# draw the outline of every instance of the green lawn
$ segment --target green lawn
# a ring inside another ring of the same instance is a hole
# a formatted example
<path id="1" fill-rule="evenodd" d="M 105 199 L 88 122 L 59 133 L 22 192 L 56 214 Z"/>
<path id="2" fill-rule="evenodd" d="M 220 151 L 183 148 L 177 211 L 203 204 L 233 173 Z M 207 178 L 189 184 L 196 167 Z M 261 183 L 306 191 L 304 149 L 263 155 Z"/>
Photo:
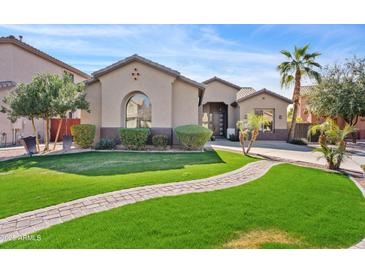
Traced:
<path id="1" fill-rule="evenodd" d="M 240 154 L 222 151 L 197 153 L 147 153 L 133 152 L 129 153 L 115 152 L 97 152 L 25 158 L 3 162 L 0 162 L 0 218 L 84 197 L 111 191 L 139 186 L 204 178 L 234 170 L 257 159 L 244 157 Z"/>
<path id="2" fill-rule="evenodd" d="M 218 191 L 154 199 L 79 218 L 34 234 L 42 236 L 40 241 L 29 241 L 19 240 L 3 244 L 1 248 L 217 248 L 224 247 L 233 240 L 250 235 L 257 235 L 242 241 L 251 243 L 255 241 L 264 242 L 257 247 L 266 248 L 329 248 L 348 247 L 356 243 L 365 236 L 365 200 L 354 184 L 346 176 L 287 164 L 281 164 L 272 168 L 266 175 L 245 185 Z M 269 240 L 272 235 L 278 235 L 278 240 Z"/>

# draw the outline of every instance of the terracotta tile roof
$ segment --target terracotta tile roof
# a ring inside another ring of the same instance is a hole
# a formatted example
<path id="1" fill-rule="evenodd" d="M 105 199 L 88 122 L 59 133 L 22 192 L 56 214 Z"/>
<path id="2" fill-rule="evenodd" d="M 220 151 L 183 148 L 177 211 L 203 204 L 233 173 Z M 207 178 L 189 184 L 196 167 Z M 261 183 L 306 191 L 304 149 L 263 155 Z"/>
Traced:
<path id="1" fill-rule="evenodd" d="M 238 100 L 247 96 L 256 92 L 256 90 L 254 88 L 250 87 L 242 87 L 238 92 L 236 96 L 237 101 Z"/>
<path id="2" fill-rule="evenodd" d="M 162 65 L 158 63 L 152 61 L 146 58 L 140 56 L 136 54 L 133 55 L 128 57 L 108 66 L 92 73 L 93 78 L 97 78 L 101 76 L 114 70 L 124 66 L 132 62 L 136 61 L 149 66 L 166 73 L 170 75 L 174 76 L 182 81 L 183 81 L 197 87 L 203 91 L 206 87 L 202 84 L 186 77 L 182 75 L 177 71 L 170 68 Z M 92 80 L 87 83 L 92 83 L 96 81 L 96 79 L 92 79 Z"/>
<path id="3" fill-rule="evenodd" d="M 312 91 L 315 86 L 316 85 L 309 85 L 305 86 L 301 86 L 300 91 L 300 95 L 303 96 L 307 95 L 310 91 Z"/>
<path id="4" fill-rule="evenodd" d="M 44 59 L 57 65 L 74 73 L 85 78 L 90 78 L 90 75 L 87 74 L 78 69 L 67 64 L 51 56 L 44 52 L 39 50 L 24 42 L 18 39 L 13 36 L 10 36 L 6 37 L 0 37 L 0 44 L 11 44 L 19 47 Z"/>
<path id="5" fill-rule="evenodd" d="M 203 84 L 208 84 L 214 81 L 216 81 L 221 82 L 221 83 L 236 89 L 239 90 L 241 89 L 241 87 L 225 80 L 215 76 L 209 79 L 204 81 Z"/>
<path id="6" fill-rule="evenodd" d="M 17 86 L 15 85 L 17 84 L 13 81 L 0 81 L 0 88 L 4 88 Z"/>
<path id="7" fill-rule="evenodd" d="M 246 95 L 247 96 L 242 97 L 239 99 L 237 99 L 237 102 L 241 102 L 244 101 L 248 99 L 264 93 L 273 96 L 290 104 L 293 103 L 290 99 L 286 97 L 274 92 L 264 88 L 258 91 L 252 92 L 251 93 Z"/>

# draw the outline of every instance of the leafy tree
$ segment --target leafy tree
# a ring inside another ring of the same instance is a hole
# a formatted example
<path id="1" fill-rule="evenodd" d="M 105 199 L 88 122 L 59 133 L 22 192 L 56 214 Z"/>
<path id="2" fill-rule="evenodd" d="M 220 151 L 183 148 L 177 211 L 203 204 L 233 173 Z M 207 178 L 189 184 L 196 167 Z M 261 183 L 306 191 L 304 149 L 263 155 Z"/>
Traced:
<path id="1" fill-rule="evenodd" d="M 44 147 L 44 151 L 49 151 L 49 138 L 50 122 L 50 118 L 57 115 L 56 111 L 54 107 L 54 99 L 56 98 L 59 91 L 62 87 L 62 79 L 58 75 L 48 74 L 37 74 L 33 79 L 31 83 L 30 83 L 36 91 L 38 95 L 39 99 L 38 103 L 40 112 L 40 118 L 44 119 L 45 123 L 45 128 L 44 141 L 45 145 Z"/>
<path id="2" fill-rule="evenodd" d="M 308 138 L 318 132 L 320 133 L 319 142 L 320 148 L 315 150 L 322 153 L 326 160 L 328 165 L 328 168 L 334 170 L 338 170 L 343 160 L 343 158 L 346 152 L 346 143 L 345 139 L 347 135 L 353 132 L 354 128 L 347 123 L 344 128 L 340 129 L 335 120 L 327 117 L 326 121 L 321 124 L 312 126 L 308 132 Z M 330 145 L 333 144 L 333 146 Z"/>
<path id="3" fill-rule="evenodd" d="M 60 130 L 62 126 L 63 119 L 66 118 L 68 111 L 74 112 L 78 109 L 87 110 L 89 111 L 89 104 L 86 100 L 86 95 L 85 90 L 84 92 L 85 87 L 83 83 L 75 84 L 70 76 L 65 72 L 62 79 L 62 84 L 59 89 L 55 89 L 55 94 L 53 94 L 52 104 L 52 108 L 54 111 L 54 115 L 61 118 L 58 127 L 53 148 L 55 149 L 59 136 Z"/>
<path id="4" fill-rule="evenodd" d="M 304 47 L 295 47 L 293 53 L 287 50 L 282 50 L 281 52 L 287 59 L 287 61 L 281 63 L 277 68 L 280 73 L 281 77 L 281 87 L 291 87 L 294 83 L 293 98 L 293 114 L 288 134 L 288 140 L 290 141 L 294 139 L 295 129 L 298 113 L 299 102 L 301 82 L 303 78 L 307 78 L 317 80 L 315 81 L 320 82 L 320 73 L 315 70 L 317 68 L 321 68 L 321 65 L 314 60 L 321 54 L 317 52 L 308 53 L 309 45 L 305 45 Z"/>
<path id="5" fill-rule="evenodd" d="M 40 99 L 39 95 L 34 85 L 30 84 L 24 84 L 22 83 L 17 85 L 17 87 L 10 92 L 10 94 L 3 99 L 3 103 L 1 107 L 1 112 L 6 113 L 8 118 L 11 122 L 16 122 L 17 119 L 24 117 L 31 120 L 32 125 L 33 129 L 36 139 L 37 151 L 40 151 L 38 133 L 35 126 L 35 120 L 41 116 L 41 111 L 39 103 Z"/>
<path id="6" fill-rule="evenodd" d="M 84 85 L 82 84 L 74 84 L 70 76 L 65 74 L 62 78 L 58 75 L 48 74 L 38 74 L 33 79 L 31 83 L 27 84 L 21 84 L 8 96 L 4 100 L 5 106 L 2 106 L 2 112 L 7 113 L 9 118 L 13 121 L 21 117 L 26 117 L 31 120 L 37 139 L 37 147 L 39 151 L 39 142 L 34 123 L 34 119 L 39 118 L 44 119 L 46 125 L 45 128 L 45 136 L 44 140 L 45 144 L 44 151 L 49 151 L 49 140 L 50 118 L 58 116 L 62 118 L 66 116 L 67 111 L 74 111 L 77 109 L 84 109 L 88 110 L 89 105 L 85 98 Z M 56 141 L 57 141 L 61 125 L 60 123 L 57 133 Z"/>
<path id="7" fill-rule="evenodd" d="M 330 67 L 326 67 L 323 74 L 321 83 L 314 88 L 313 91 L 308 94 L 308 102 L 310 111 L 319 116 L 329 117 L 334 118 L 341 117 L 351 126 L 356 126 L 359 116 L 365 116 L 365 59 L 361 59 L 354 57 L 351 59 L 346 61 L 346 63 L 342 65 L 335 65 Z M 352 135 L 353 137 L 353 141 L 356 142 L 355 130 Z"/>
<path id="8" fill-rule="evenodd" d="M 270 123 L 269 122 L 265 116 L 261 115 L 256 115 L 253 113 L 249 113 L 247 116 L 247 122 L 242 121 L 238 121 L 237 123 L 237 127 L 239 130 L 239 137 L 243 152 L 245 155 L 249 153 L 252 146 L 256 140 L 259 134 L 259 132 L 263 125 L 267 125 Z M 247 149 L 246 151 L 245 149 L 244 142 L 246 138 L 250 137 L 249 143 Z"/>

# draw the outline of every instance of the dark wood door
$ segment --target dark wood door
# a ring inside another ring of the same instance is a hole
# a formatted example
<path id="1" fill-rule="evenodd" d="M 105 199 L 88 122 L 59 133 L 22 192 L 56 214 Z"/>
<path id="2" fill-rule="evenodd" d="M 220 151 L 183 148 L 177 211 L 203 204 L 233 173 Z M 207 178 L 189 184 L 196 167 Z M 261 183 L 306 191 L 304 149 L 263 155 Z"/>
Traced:
<path id="1" fill-rule="evenodd" d="M 223 113 L 213 113 L 212 116 L 212 127 L 213 135 L 218 136 L 223 136 L 224 132 L 224 117 Z"/>

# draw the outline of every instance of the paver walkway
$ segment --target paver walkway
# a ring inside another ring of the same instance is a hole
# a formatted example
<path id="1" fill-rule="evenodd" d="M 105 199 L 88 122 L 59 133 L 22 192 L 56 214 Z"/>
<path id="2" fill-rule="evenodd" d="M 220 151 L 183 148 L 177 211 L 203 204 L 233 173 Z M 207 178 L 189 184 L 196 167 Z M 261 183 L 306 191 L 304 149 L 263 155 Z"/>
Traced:
<path id="1" fill-rule="evenodd" d="M 196 192 L 204 192 L 217 190 L 227 188 L 244 184 L 260 177 L 266 173 L 272 166 L 281 162 L 269 160 L 262 160 L 245 165 L 240 169 L 216 176 L 204 179 L 174 183 L 163 184 L 126 189 L 92 196 L 53 206 L 24 213 L 8 217 L 0 220 L 0 243 L 8 241 L 49 227 L 53 225 L 62 223 L 66 221 L 90 214 L 103 211 L 133 203 L 159 197 L 181 195 Z"/>

